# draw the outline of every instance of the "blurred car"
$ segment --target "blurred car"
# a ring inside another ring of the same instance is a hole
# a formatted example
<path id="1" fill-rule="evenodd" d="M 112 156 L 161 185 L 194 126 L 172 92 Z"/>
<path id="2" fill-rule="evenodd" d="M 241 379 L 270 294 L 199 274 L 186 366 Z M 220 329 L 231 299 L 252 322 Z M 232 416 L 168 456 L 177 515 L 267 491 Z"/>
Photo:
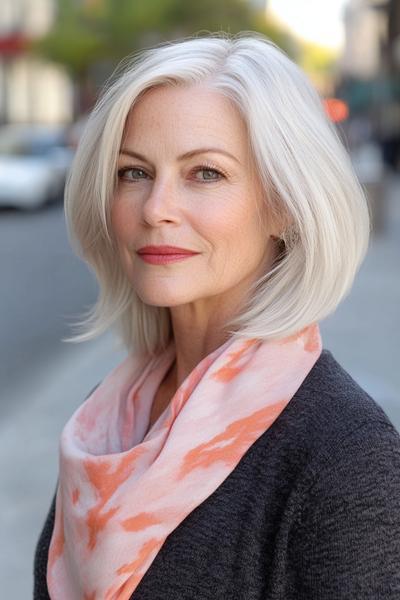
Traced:
<path id="1" fill-rule="evenodd" d="M 68 146 L 65 141 L 65 128 L 60 126 L 28 125 L 7 125 L 0 128 L 0 206 L 8 206 L 26 209 L 33 209 L 62 198 L 66 178 L 73 156 L 73 149 Z"/>

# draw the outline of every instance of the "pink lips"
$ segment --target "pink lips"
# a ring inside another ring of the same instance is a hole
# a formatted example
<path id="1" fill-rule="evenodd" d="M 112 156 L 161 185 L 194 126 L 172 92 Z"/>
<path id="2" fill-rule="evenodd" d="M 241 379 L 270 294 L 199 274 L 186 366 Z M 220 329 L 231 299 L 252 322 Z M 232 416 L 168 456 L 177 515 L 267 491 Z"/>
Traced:
<path id="1" fill-rule="evenodd" d="M 161 245 L 159 246 L 145 246 L 139 249 L 137 252 L 141 259 L 150 264 L 166 264 L 188 258 L 199 253 L 190 250 L 173 246 Z"/>

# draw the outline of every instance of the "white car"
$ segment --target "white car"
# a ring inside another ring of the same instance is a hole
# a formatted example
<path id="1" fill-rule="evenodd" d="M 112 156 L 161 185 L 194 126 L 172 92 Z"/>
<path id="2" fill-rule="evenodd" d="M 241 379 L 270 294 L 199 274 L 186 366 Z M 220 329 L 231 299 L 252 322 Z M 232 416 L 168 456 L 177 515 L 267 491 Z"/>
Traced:
<path id="1" fill-rule="evenodd" d="M 60 127 L 32 125 L 7 125 L 0 128 L 0 206 L 33 209 L 61 198 L 63 193 L 66 178 L 73 156 L 73 150 L 65 145 L 64 139 L 65 135 L 64 128 Z"/>

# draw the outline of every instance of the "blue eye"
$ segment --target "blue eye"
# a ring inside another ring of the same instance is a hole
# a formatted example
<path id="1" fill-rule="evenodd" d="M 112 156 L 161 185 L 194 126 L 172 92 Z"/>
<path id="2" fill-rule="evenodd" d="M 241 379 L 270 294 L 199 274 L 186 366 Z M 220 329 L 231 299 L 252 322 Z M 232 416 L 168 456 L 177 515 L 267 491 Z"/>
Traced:
<path id="1" fill-rule="evenodd" d="M 125 167 L 118 170 L 118 178 L 127 181 L 134 181 L 139 179 L 143 179 L 148 177 L 147 173 L 143 169 L 139 168 Z"/>
<path id="2" fill-rule="evenodd" d="M 194 173 L 196 181 L 202 183 L 219 181 L 226 176 L 218 170 L 208 165 L 201 165 L 192 170 L 192 174 Z M 130 182 L 135 182 L 141 180 L 145 180 L 149 178 L 149 175 L 142 168 L 136 167 L 124 167 L 118 170 L 118 178 L 123 181 Z M 198 178 L 197 175 L 198 173 L 202 173 L 202 177 Z"/>
<path id="3" fill-rule="evenodd" d="M 224 175 L 217 170 L 213 168 L 211 168 L 207 166 L 202 166 L 195 169 L 195 174 L 199 173 L 203 173 L 203 175 L 206 175 L 199 180 L 205 182 L 212 181 L 219 181 L 223 176 Z"/>

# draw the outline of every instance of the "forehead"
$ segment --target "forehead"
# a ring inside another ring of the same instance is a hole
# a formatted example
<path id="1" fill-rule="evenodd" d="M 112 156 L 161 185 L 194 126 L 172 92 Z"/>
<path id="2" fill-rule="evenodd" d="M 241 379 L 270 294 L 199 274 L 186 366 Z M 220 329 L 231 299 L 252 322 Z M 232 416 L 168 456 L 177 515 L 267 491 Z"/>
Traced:
<path id="1" fill-rule="evenodd" d="M 183 145 L 187 151 L 196 146 L 219 146 L 231 152 L 235 151 L 239 154 L 247 154 L 248 138 L 245 124 L 238 110 L 229 98 L 217 91 L 204 86 L 162 86 L 147 91 L 137 100 L 132 109 L 126 124 L 126 138 L 132 143 L 148 143 L 155 138 L 170 142 L 175 141 L 182 151 Z"/>

